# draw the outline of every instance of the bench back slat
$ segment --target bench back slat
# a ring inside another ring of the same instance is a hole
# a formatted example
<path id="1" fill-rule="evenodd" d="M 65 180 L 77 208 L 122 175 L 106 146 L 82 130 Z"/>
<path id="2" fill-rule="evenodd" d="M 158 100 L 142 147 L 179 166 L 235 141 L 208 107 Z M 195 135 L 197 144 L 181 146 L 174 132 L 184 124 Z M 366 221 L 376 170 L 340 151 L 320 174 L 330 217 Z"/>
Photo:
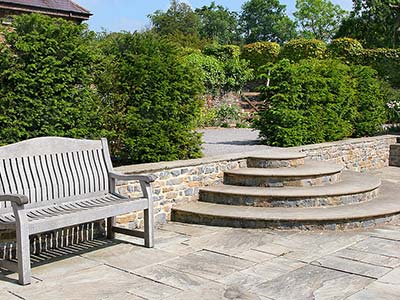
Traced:
<path id="1" fill-rule="evenodd" d="M 22 194 L 27 196 L 31 204 L 36 206 L 47 205 L 49 201 L 56 201 L 60 199 L 74 199 L 91 194 L 105 193 L 109 192 L 108 173 L 112 167 L 107 147 L 105 150 L 106 140 L 100 141 L 82 140 L 53 137 L 37 138 L 14 144 L 0 147 L 0 194 Z M 0 213 L 11 211 L 10 203 L 0 201 Z"/>

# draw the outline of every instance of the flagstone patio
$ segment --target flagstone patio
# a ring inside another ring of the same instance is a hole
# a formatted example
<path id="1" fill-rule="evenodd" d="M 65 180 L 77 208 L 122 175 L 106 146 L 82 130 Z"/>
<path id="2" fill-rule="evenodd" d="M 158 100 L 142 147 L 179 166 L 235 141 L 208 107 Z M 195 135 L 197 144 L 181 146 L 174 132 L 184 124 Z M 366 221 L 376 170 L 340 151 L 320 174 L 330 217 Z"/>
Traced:
<path id="1" fill-rule="evenodd" d="M 33 271 L 34 282 L 29 286 L 16 285 L 16 274 L 2 272 L 0 276 L 0 300 L 30 299 L 34 300 L 49 299 L 189 299 L 274 299 L 278 300 L 333 299 L 363 300 L 370 299 L 400 299 L 400 224 L 388 225 L 366 231 L 334 232 L 329 231 L 311 232 L 294 232 L 224 228 L 168 223 L 157 230 L 156 248 L 152 249 L 141 247 L 135 240 L 119 239 L 111 242 L 99 240 L 71 247 L 64 251 L 72 254 L 59 257 L 59 253 L 53 252 L 38 258 Z M 44 258 L 45 263 L 39 261 Z"/>
<path id="2" fill-rule="evenodd" d="M 400 300 L 400 222 L 368 229 L 341 231 L 286 231 L 259 229 L 242 229 L 183 224 L 170 222 L 157 229 L 154 249 L 143 248 L 136 239 L 124 236 L 112 241 L 98 240 L 54 250 L 33 258 L 33 284 L 24 287 L 16 283 L 17 275 L 0 270 L 0 300 L 47 300 L 61 299 L 69 300 L 116 299 L 121 300 L 154 299 L 195 300 L 200 299 L 215 300 L 220 299 L 301 300 L 305 299 L 390 300 Z M 385 168 L 372 173 L 383 179 L 400 184 L 399 168 Z M 392 197 L 399 197 L 394 192 Z"/>

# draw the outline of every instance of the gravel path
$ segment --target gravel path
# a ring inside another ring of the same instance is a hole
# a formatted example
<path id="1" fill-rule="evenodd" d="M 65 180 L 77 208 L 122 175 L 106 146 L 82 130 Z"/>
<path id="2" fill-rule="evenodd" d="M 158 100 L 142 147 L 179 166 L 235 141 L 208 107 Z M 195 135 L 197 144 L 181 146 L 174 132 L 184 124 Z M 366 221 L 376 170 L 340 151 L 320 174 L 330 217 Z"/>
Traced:
<path id="1" fill-rule="evenodd" d="M 243 152 L 263 150 L 271 147 L 262 145 L 261 145 L 258 137 L 259 131 L 253 129 L 243 128 L 219 128 L 217 129 L 207 129 L 199 130 L 199 132 L 203 133 L 203 152 L 204 156 L 211 156 L 232 153 L 238 153 Z"/>

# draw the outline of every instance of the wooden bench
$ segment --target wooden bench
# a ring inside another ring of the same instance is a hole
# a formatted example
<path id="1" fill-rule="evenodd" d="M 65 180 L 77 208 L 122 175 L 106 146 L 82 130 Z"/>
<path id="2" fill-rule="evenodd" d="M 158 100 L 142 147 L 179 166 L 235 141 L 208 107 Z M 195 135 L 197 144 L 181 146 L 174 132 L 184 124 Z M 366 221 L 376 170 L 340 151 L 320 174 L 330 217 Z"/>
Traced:
<path id="1" fill-rule="evenodd" d="M 145 175 L 127 175 L 114 172 L 106 139 L 98 140 L 82 140 L 54 137 L 42 137 L 0 147 L 0 229 L 15 228 L 17 240 L 17 263 L 7 260 L 0 260 L 0 266 L 19 273 L 19 283 L 25 285 L 31 282 L 30 244 L 29 237 L 31 235 L 103 219 L 107 219 L 107 238 L 114 238 L 115 232 L 142 237 L 146 247 L 153 247 L 153 204 L 150 183 L 154 181 L 154 177 Z M 115 216 L 138 210 L 144 210 L 144 232 L 115 227 Z M 143 198 L 131 199 L 116 193 L 115 185 L 117 180 L 122 181 L 139 180 L 143 193 Z"/>

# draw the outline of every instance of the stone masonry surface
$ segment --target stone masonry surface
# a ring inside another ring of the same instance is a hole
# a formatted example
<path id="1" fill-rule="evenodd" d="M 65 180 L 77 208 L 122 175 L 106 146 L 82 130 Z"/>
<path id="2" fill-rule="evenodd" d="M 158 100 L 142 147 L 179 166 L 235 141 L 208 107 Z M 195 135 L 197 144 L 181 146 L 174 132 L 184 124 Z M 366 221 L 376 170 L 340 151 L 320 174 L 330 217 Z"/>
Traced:
<path id="1" fill-rule="evenodd" d="M 203 226 L 168 222 L 155 231 L 155 248 L 147 249 L 138 244 L 138 240 L 121 235 L 112 241 L 96 240 L 38 256 L 33 268 L 33 283 L 28 286 L 19 286 L 16 282 L 16 274 L 0 270 L 0 300 L 50 300 L 54 299 L 77 300 L 103 300 L 107 299 L 142 300 L 311 300 L 333 299 L 338 300 L 400 300 L 400 224 L 384 225 L 369 230 L 300 232 L 292 231 L 275 231 L 264 229 L 244 229 Z M 60 256 L 60 252 L 74 256 Z"/>
<path id="2" fill-rule="evenodd" d="M 154 183 L 153 188 L 155 199 L 155 218 L 157 223 L 164 223 L 170 219 L 171 208 L 176 204 L 191 201 L 196 201 L 198 197 L 198 191 L 200 187 L 218 184 L 222 182 L 224 170 L 247 167 L 246 158 L 252 155 L 259 155 L 272 148 L 267 148 L 263 151 L 256 151 L 209 157 L 191 160 L 145 164 L 126 166 L 117 169 L 122 172 L 131 174 L 136 173 L 150 173 L 156 175 L 158 179 Z M 342 165 L 349 170 L 364 171 L 378 169 L 388 166 L 390 145 L 396 143 L 396 136 L 391 135 L 354 139 L 350 139 L 342 141 L 288 148 L 284 149 L 307 153 L 309 158 L 321 161 L 333 162 Z M 140 227 L 142 222 L 142 215 L 140 212 L 118 218 L 118 223 L 133 227 Z M 132 182 L 118 187 L 118 192 L 131 196 L 137 196 L 140 192 L 137 183 Z"/>

